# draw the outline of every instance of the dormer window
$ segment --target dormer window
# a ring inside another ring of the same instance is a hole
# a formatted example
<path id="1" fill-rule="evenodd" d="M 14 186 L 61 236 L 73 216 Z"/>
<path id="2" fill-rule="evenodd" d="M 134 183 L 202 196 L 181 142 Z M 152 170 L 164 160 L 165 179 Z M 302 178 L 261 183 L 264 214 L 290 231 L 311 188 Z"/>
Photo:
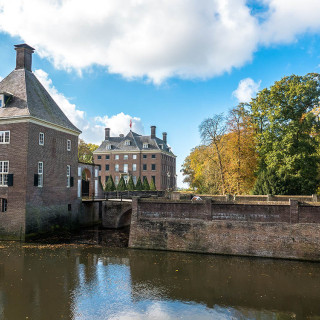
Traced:
<path id="1" fill-rule="evenodd" d="M 161 150 L 162 148 L 163 150 L 163 144 L 159 144 Z"/>
<path id="2" fill-rule="evenodd" d="M 131 145 L 131 141 L 130 140 L 126 140 L 125 143 L 126 146 L 130 146 Z"/>
<path id="3" fill-rule="evenodd" d="M 143 148 L 146 149 L 150 146 L 149 145 L 148 143 L 143 143 Z"/>
<path id="4" fill-rule="evenodd" d="M 112 149 L 112 145 L 110 144 L 109 143 L 106 147 L 107 150 L 111 150 Z"/>
<path id="5" fill-rule="evenodd" d="M 0 107 L 5 107 L 6 105 L 9 101 L 12 96 L 11 94 L 5 93 L 0 93 Z"/>

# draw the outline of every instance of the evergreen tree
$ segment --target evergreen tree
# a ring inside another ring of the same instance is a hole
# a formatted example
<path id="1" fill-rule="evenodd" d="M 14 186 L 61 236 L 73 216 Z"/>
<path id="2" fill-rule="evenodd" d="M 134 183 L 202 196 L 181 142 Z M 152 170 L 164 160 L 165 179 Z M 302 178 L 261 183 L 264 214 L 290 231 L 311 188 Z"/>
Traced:
<path id="1" fill-rule="evenodd" d="M 135 190 L 135 187 L 132 176 L 130 176 L 127 186 L 127 188 L 130 192 L 131 191 Z"/>
<path id="2" fill-rule="evenodd" d="M 150 191 L 156 191 L 157 190 L 154 182 L 154 179 L 151 179 L 150 186 Z"/>
<path id="3" fill-rule="evenodd" d="M 150 189 L 150 187 L 147 179 L 146 177 L 143 181 L 142 190 L 147 191 L 151 190 Z"/>
<path id="4" fill-rule="evenodd" d="M 119 191 L 123 191 L 127 190 L 127 187 L 124 179 L 123 176 L 122 176 L 118 184 L 117 189 Z"/>
<path id="5" fill-rule="evenodd" d="M 144 190 L 143 189 L 143 186 L 141 180 L 141 178 L 139 177 L 135 187 L 135 190 L 140 191 Z"/>
<path id="6" fill-rule="evenodd" d="M 113 180 L 112 176 L 110 175 L 105 185 L 105 191 L 112 191 L 116 190 L 116 187 Z"/>

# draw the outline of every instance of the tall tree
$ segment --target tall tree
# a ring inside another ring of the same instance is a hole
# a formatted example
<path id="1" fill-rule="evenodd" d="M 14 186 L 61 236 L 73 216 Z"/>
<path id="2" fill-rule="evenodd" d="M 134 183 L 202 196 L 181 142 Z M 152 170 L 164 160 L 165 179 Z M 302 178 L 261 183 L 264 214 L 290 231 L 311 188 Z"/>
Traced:
<path id="1" fill-rule="evenodd" d="M 105 185 L 105 191 L 112 191 L 116 190 L 116 187 L 113 180 L 112 176 L 110 175 L 108 178 L 108 179 Z"/>
<path id="2" fill-rule="evenodd" d="M 127 186 L 127 188 L 129 191 L 133 191 L 135 188 L 134 182 L 132 176 L 130 176 Z"/>
<path id="3" fill-rule="evenodd" d="M 146 177 L 143 179 L 142 190 L 147 191 L 151 190 L 150 189 L 149 183 L 147 177 Z"/>
<path id="4" fill-rule="evenodd" d="M 151 179 L 150 186 L 150 190 L 152 191 L 156 191 L 156 189 L 157 191 L 156 186 L 153 179 Z"/>
<path id="5" fill-rule="evenodd" d="M 80 162 L 92 164 L 93 162 L 93 151 L 95 151 L 99 146 L 94 144 L 88 143 L 87 145 L 84 140 L 80 139 L 79 138 L 78 147 L 78 159 Z"/>
<path id="6" fill-rule="evenodd" d="M 144 190 L 143 189 L 143 187 L 140 176 L 139 175 L 135 188 L 135 190 L 140 191 Z"/>
<path id="7" fill-rule="evenodd" d="M 119 191 L 123 191 L 127 190 L 127 187 L 124 179 L 122 175 L 120 179 L 120 180 L 117 186 L 117 190 Z"/>
<path id="8" fill-rule="evenodd" d="M 317 153 L 318 142 L 316 137 L 319 133 L 319 123 L 314 111 L 315 107 L 319 106 L 320 87 L 319 84 L 319 74 L 312 73 L 305 76 L 299 76 L 293 75 L 289 77 L 285 77 L 279 81 L 275 82 L 269 89 L 265 89 L 258 93 L 257 97 L 251 101 L 252 114 L 257 124 L 258 129 L 258 149 L 259 163 L 257 184 L 254 189 L 254 193 L 261 193 L 261 185 L 265 186 L 264 193 L 291 194 L 309 194 L 314 193 L 318 184 L 318 169 L 319 157 Z M 270 175 L 273 175 L 273 188 L 267 188 Z"/>

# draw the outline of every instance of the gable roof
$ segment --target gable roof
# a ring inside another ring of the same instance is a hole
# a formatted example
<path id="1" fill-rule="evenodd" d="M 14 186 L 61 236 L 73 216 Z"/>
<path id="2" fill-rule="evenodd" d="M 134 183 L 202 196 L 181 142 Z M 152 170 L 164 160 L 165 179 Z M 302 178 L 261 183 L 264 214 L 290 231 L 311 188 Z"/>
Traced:
<path id="1" fill-rule="evenodd" d="M 0 82 L 0 93 L 6 92 L 12 94 L 12 98 L 8 104 L 4 107 L 0 108 L 0 120 L 3 118 L 9 118 L 32 117 L 63 127 L 81 134 L 81 132 L 78 128 L 74 126 L 32 72 L 25 69 L 16 69 Z"/>
<path id="2" fill-rule="evenodd" d="M 171 150 L 166 143 L 162 140 L 158 138 L 151 138 L 151 136 L 143 136 L 131 131 L 125 136 L 119 137 L 110 137 L 106 140 L 103 141 L 99 148 L 94 151 L 94 153 L 98 153 L 112 151 L 129 151 L 127 152 L 134 151 L 145 151 L 160 150 L 169 153 L 174 156 Z M 148 143 L 148 149 L 142 147 L 144 143 Z M 108 144 L 112 146 L 112 149 L 107 149 Z M 126 145 L 126 141 L 130 140 L 130 145 Z M 161 149 L 161 145 L 163 146 Z"/>

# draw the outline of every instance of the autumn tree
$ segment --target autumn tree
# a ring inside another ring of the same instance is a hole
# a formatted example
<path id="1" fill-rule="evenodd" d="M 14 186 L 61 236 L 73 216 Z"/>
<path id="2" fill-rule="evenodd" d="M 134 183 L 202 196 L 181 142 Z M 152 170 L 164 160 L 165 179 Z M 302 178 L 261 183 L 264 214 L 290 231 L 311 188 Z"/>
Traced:
<path id="1" fill-rule="evenodd" d="M 88 143 L 87 145 L 84 140 L 80 139 L 79 138 L 78 147 L 78 159 L 80 162 L 92 164 L 93 162 L 93 151 L 95 151 L 99 146 L 94 144 Z"/>

